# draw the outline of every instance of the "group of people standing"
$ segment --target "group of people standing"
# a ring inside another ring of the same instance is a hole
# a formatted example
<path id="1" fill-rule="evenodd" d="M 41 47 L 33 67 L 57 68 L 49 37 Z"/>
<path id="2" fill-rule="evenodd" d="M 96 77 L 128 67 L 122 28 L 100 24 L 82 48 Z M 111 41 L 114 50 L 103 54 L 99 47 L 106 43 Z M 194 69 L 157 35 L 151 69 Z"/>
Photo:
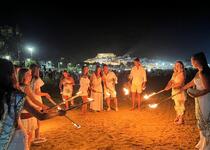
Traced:
<path id="1" fill-rule="evenodd" d="M 65 115 L 65 111 L 61 110 L 53 112 L 46 111 L 49 107 L 43 104 L 41 97 L 45 97 L 54 105 L 56 105 L 49 94 L 41 91 L 41 88 L 44 84 L 43 80 L 39 77 L 39 65 L 31 65 L 30 69 L 14 67 L 10 61 L 4 59 L 0 59 L 0 141 L 0 149 L 29 149 L 31 143 L 37 143 L 44 142 L 47 140 L 41 137 L 39 132 L 40 126 L 39 120 L 48 119 L 58 115 L 62 116 Z M 201 150 L 210 150 L 210 71 L 205 54 L 201 52 L 196 54 L 191 57 L 191 62 L 194 68 L 199 70 L 191 82 L 185 84 L 186 78 L 186 73 L 184 68 L 184 64 L 180 61 L 176 61 L 171 79 L 166 86 L 164 90 L 167 91 L 172 89 L 172 93 L 175 106 L 176 116 L 174 123 L 178 125 L 183 124 L 183 118 L 185 110 L 186 93 L 195 99 L 196 117 L 198 126 L 200 133 L 200 140 L 195 147 Z M 92 111 L 102 111 L 104 107 L 103 100 L 103 96 L 106 101 L 107 107 L 107 111 L 111 110 L 110 102 L 113 98 L 115 105 L 115 111 L 119 111 L 115 85 L 117 84 L 117 77 L 113 71 L 109 70 L 108 66 L 104 65 L 101 69 L 98 65 L 90 77 L 88 66 L 84 66 L 82 70 L 82 74 L 80 78 L 80 86 L 79 91 L 84 103 L 88 101 L 88 96 L 95 100 L 89 104 Z M 132 104 L 131 110 L 135 110 L 135 103 L 137 98 L 138 110 L 140 110 L 142 93 L 146 87 L 147 77 L 146 72 L 138 58 L 134 59 L 134 67 L 132 68 L 129 76 Z M 69 106 L 68 101 L 72 96 L 73 88 L 75 84 L 74 80 L 67 71 L 64 71 L 59 86 L 63 100 L 66 101 L 66 110 Z M 82 113 L 86 113 L 88 108 L 88 104 L 82 106 Z M 71 101 L 71 105 L 74 105 L 74 101 Z M 35 132 L 35 137 L 32 136 Z"/>
<path id="2" fill-rule="evenodd" d="M 107 65 L 103 65 L 103 69 L 99 66 L 96 67 L 95 72 L 94 71 L 90 77 L 89 74 L 89 70 L 88 66 L 84 66 L 82 69 L 82 74 L 80 78 L 80 85 L 78 93 L 80 93 L 79 95 L 82 97 L 83 103 L 86 103 L 89 97 L 93 98 L 94 100 L 90 105 L 90 110 L 98 112 L 104 110 L 103 98 L 103 96 L 106 101 L 107 107 L 107 111 L 111 111 L 110 100 L 112 99 L 114 100 L 115 106 L 115 111 L 118 111 L 117 93 L 116 92 L 115 86 L 117 83 L 117 77 L 113 71 L 110 71 Z M 69 107 L 68 100 L 71 99 L 73 91 L 73 87 L 75 84 L 74 80 L 67 71 L 63 70 L 63 76 L 60 81 L 59 88 L 66 105 L 66 110 Z M 88 104 L 86 104 L 82 106 L 82 113 L 84 114 L 87 112 L 88 108 Z M 74 100 L 71 100 L 71 105 L 74 105 Z"/>

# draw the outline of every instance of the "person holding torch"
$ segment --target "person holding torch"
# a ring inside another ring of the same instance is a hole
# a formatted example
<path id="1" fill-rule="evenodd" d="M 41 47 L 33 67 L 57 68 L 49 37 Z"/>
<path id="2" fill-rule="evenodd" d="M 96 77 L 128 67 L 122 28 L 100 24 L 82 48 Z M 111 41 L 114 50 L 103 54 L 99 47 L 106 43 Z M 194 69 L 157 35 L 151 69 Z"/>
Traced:
<path id="1" fill-rule="evenodd" d="M 171 98 L 174 100 L 175 104 L 174 108 L 175 108 L 176 113 L 176 117 L 174 121 L 175 124 L 179 125 L 183 123 L 183 117 L 185 109 L 186 94 L 185 91 L 181 91 L 181 89 L 184 85 L 185 83 L 186 75 L 183 63 L 180 61 L 176 61 L 175 65 L 174 66 L 174 71 L 171 79 L 168 83 L 164 90 L 168 91 L 168 90 L 172 89 L 172 95 L 176 95 Z"/>
<path id="2" fill-rule="evenodd" d="M 107 103 L 107 107 L 108 105 L 107 111 L 110 111 L 111 107 L 110 106 L 110 100 L 113 99 L 115 103 L 115 111 L 118 111 L 118 103 L 116 95 L 117 95 L 116 92 L 115 86 L 117 83 L 117 77 L 114 72 L 110 71 L 109 70 L 108 66 L 107 65 L 103 65 L 103 75 L 102 77 L 104 85 L 104 96 Z"/>

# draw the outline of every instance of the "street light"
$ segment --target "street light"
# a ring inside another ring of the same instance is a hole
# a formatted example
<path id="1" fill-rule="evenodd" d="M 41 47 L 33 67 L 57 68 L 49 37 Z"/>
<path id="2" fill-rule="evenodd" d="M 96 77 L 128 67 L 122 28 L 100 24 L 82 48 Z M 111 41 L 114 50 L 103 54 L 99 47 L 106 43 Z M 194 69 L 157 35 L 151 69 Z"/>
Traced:
<path id="1" fill-rule="evenodd" d="M 30 53 L 31 57 L 32 60 L 32 54 L 34 50 L 34 48 L 33 47 L 29 47 L 27 48 Z"/>
<path id="2" fill-rule="evenodd" d="M 11 59 L 11 56 L 9 55 L 7 55 L 3 57 L 6 59 L 9 60 Z"/>

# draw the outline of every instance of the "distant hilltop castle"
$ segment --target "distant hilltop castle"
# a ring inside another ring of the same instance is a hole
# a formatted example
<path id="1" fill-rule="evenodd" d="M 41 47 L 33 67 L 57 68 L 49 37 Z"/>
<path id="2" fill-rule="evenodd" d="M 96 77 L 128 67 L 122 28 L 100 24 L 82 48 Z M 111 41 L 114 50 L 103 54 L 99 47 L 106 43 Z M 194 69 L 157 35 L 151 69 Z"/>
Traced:
<path id="1" fill-rule="evenodd" d="M 105 64 L 113 66 L 125 66 L 126 68 L 130 68 L 129 66 L 131 65 L 135 57 L 130 57 L 129 55 L 117 56 L 113 53 L 98 53 L 96 56 L 96 57 L 85 60 L 84 63 L 93 64 L 97 63 L 101 64 Z M 174 65 L 175 62 L 171 61 L 165 61 L 161 59 L 156 59 L 140 58 L 141 62 L 146 68 L 147 70 L 156 69 L 172 69 Z M 184 62 L 186 68 L 191 67 L 189 63 L 190 62 Z"/>
<path id="2" fill-rule="evenodd" d="M 96 58 L 115 58 L 117 56 L 113 53 L 98 53 L 96 56 Z"/>
<path id="3" fill-rule="evenodd" d="M 117 56 L 113 53 L 98 53 L 96 56 L 96 57 L 88 59 L 83 62 L 91 64 L 95 63 L 104 64 L 111 65 L 115 66 L 123 64 L 124 65 L 125 65 L 129 62 L 132 62 L 132 58 L 129 56 Z"/>

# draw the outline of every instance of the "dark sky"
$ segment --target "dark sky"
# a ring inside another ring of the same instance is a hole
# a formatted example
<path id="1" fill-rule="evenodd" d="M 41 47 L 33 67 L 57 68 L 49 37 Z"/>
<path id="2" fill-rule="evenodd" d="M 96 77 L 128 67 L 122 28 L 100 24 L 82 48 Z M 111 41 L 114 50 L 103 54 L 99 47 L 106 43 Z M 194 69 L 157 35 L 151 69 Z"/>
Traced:
<path id="1" fill-rule="evenodd" d="M 154 58 L 171 59 L 189 59 L 191 55 L 202 50 L 206 53 L 208 58 L 210 58 L 210 9 L 201 7 L 199 8 L 120 8 L 122 9 L 114 8 L 85 8 L 76 8 L 78 9 L 56 7 L 46 8 L 32 8 L 22 7 L 19 8 L 8 10 L 1 15 L 0 25 L 8 24 L 9 25 L 13 25 L 18 24 L 24 36 L 25 43 L 36 47 L 36 51 L 34 55 L 38 58 L 46 58 L 50 59 L 54 58 L 58 58 L 62 56 L 70 59 L 70 61 L 81 61 L 88 58 L 93 57 L 99 52 L 113 52 L 119 55 L 130 53 L 134 56 Z"/>

